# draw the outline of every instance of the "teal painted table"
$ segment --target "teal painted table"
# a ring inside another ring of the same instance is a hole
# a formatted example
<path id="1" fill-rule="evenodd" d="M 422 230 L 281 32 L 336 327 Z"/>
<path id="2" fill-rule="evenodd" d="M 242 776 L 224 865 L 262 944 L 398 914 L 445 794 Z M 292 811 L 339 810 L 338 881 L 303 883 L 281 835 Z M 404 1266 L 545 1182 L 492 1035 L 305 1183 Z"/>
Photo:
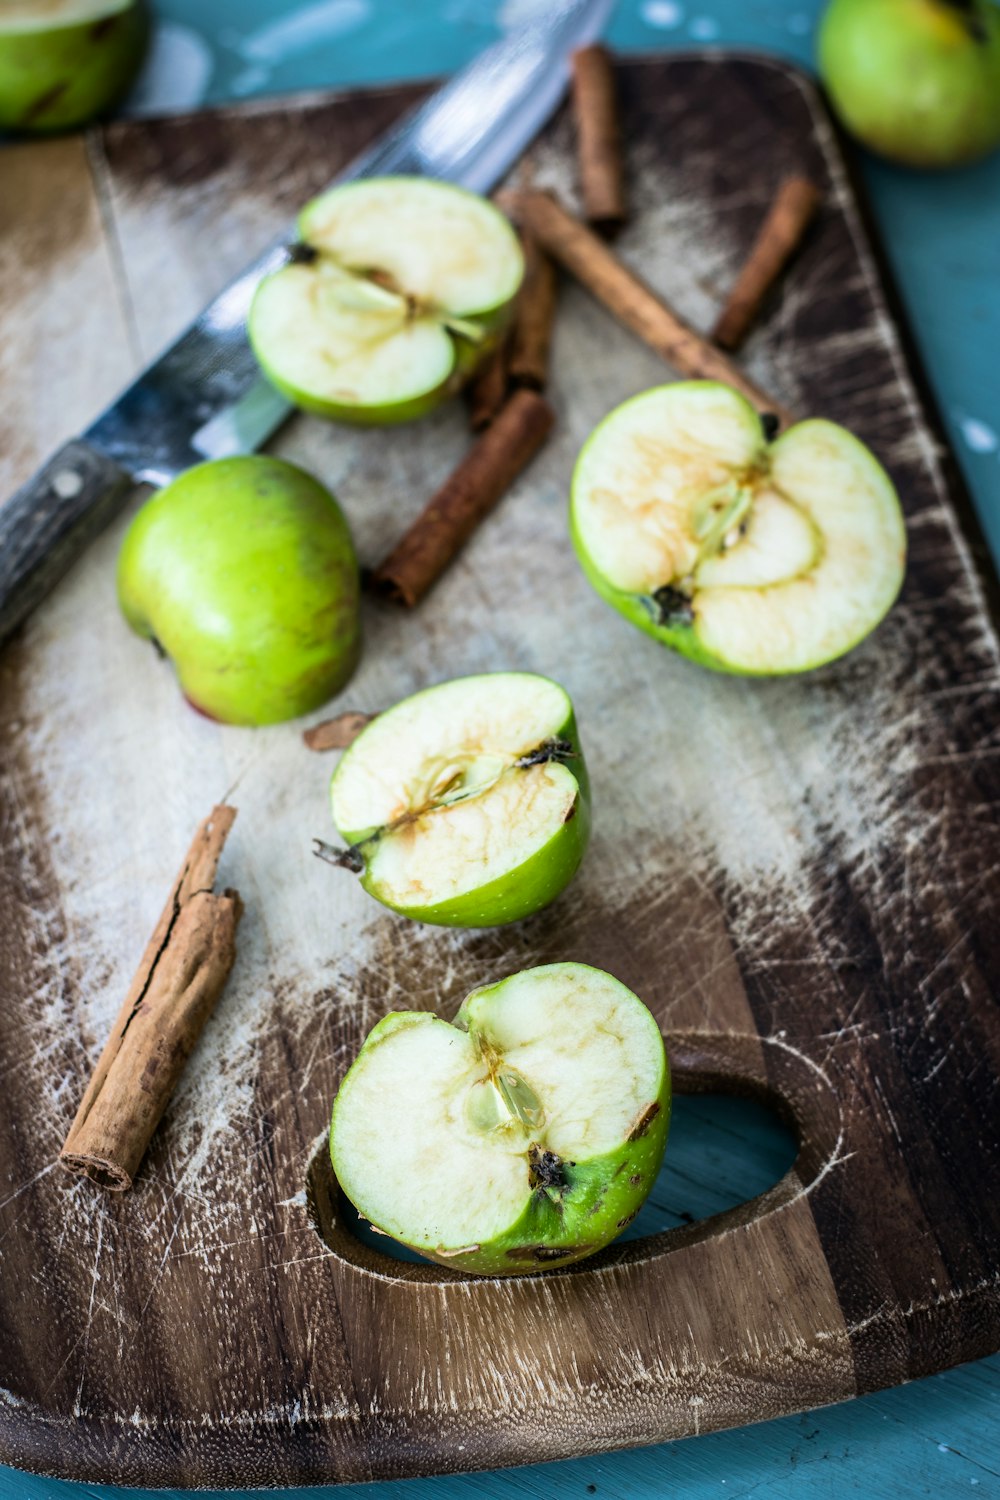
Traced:
<path id="1" fill-rule="evenodd" d="M 373 1500 L 518 1500 L 540 1496 L 642 1500 L 670 1496 L 804 1500 L 822 1496 L 1000 1496 L 1000 1355 L 914 1385 L 801 1417 L 630 1453 L 478 1476 L 293 1493 Z M 323 0 L 156 0 L 161 22 L 154 52 L 130 108 L 155 113 L 243 96 L 346 85 L 442 73 L 457 67 L 541 0 Z M 997 158 L 939 179 L 907 173 L 867 159 L 864 169 L 877 219 L 919 346 L 996 558 L 1000 558 L 1000 386 L 995 352 L 1000 344 L 1000 162 Z M 662 1217 L 703 1216 L 761 1190 L 782 1173 L 790 1147 L 783 1130 L 760 1112 L 731 1100 L 682 1100 L 658 1201 L 645 1211 Z M 621 0 L 608 39 L 622 51 L 721 44 L 778 52 L 809 65 L 818 0 Z M 0 1470 L 0 1500 L 73 1500 L 115 1493 Z"/>

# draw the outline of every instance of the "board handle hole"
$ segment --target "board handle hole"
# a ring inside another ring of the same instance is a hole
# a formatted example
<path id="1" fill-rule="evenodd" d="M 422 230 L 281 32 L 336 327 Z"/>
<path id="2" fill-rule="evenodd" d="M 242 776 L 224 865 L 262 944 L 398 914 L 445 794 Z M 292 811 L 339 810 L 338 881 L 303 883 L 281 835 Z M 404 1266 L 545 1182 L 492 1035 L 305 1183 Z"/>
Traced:
<path id="1" fill-rule="evenodd" d="M 670 1135 L 663 1164 L 651 1192 L 637 1218 L 602 1254 L 558 1274 L 579 1274 L 627 1244 L 639 1251 L 640 1243 L 669 1238 L 655 1248 L 670 1249 L 670 1231 L 681 1232 L 764 1195 L 791 1170 L 799 1148 L 794 1132 L 775 1110 L 759 1100 L 718 1093 L 679 1093 L 674 1094 Z M 465 1276 L 439 1266 L 370 1227 L 342 1192 L 336 1181 L 325 1140 L 311 1160 L 308 1177 L 308 1202 L 314 1226 L 326 1246 L 344 1260 L 380 1275 L 423 1281 L 470 1280 Z"/>

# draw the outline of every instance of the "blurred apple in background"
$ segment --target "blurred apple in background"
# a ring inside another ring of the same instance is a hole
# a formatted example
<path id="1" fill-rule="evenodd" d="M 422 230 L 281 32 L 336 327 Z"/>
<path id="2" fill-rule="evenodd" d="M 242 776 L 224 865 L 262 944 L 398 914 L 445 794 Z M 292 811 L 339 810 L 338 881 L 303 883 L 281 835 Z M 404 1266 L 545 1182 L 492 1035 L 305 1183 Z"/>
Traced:
<path id="1" fill-rule="evenodd" d="M 819 69 L 833 105 L 843 124 L 866 145 L 892 160 L 916 167 L 946 167 L 979 158 L 1000 144 L 1000 8 L 990 0 L 833 0 L 823 17 L 818 42 Z"/>
<path id="2" fill-rule="evenodd" d="M 37 134 L 73 129 L 107 113 L 127 91 L 144 56 L 148 34 L 147 13 L 142 0 L 0 0 L 0 129 Z"/>

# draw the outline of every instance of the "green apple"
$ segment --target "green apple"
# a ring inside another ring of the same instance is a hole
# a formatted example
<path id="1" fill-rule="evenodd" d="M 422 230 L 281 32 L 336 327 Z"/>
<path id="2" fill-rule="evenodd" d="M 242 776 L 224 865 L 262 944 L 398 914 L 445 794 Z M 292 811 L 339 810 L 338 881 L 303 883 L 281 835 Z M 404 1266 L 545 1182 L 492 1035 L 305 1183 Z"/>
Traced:
<path id="1" fill-rule="evenodd" d="M 395 423 L 424 415 L 461 386 L 496 341 L 509 316 L 523 276 L 523 258 L 518 239 L 507 219 L 487 199 L 445 183 L 425 178 L 387 177 L 338 186 L 310 202 L 299 217 L 300 243 L 292 248 L 289 263 L 265 279 L 255 294 L 248 323 L 250 342 L 266 376 L 296 405 L 326 417 L 363 424 Z"/>
<path id="2" fill-rule="evenodd" d="M 571 537 L 584 570 L 597 592 L 640 629 L 703 666 L 741 675 L 774 675 L 804 671 L 843 655 L 868 634 L 888 611 L 902 585 L 906 530 L 891 480 L 868 449 L 842 427 L 825 420 L 803 420 L 769 443 L 761 419 L 743 395 L 716 381 L 687 381 L 648 390 L 615 409 L 595 430 L 580 454 L 572 480 Z"/>
<path id="3" fill-rule="evenodd" d="M 891 159 L 914 167 L 946 167 L 982 156 L 1000 144 L 1000 8 L 990 0 L 833 0 L 824 16 L 819 34 L 818 55 L 820 71 L 836 112 L 846 127 L 868 146 Z"/>
<path id="4" fill-rule="evenodd" d="M 365 889 L 389 908 L 422 922 L 451 926 L 497 926 L 520 919 L 550 903 L 569 882 L 582 860 L 589 834 L 589 788 L 571 701 L 561 686 L 541 676 L 513 671 L 455 679 L 420 692 L 374 718 L 345 753 L 331 781 L 332 820 L 349 847 L 339 851 L 319 843 L 319 855 L 357 872 Z"/>
<path id="5" fill-rule="evenodd" d="M 118 599 L 129 625 L 173 661 L 185 697 L 206 715 L 230 723 L 256 726 L 292 718 L 320 706 L 348 683 L 360 651 L 359 576 L 349 528 L 335 499 L 316 479 L 294 465 L 270 456 L 243 456 L 207 462 L 190 469 L 146 503 L 132 523 L 123 542 L 118 565 Z"/>
<path id="6" fill-rule="evenodd" d="M 0 0 L 0 129 L 37 133 L 68 130 L 105 114 L 127 90 L 142 60 L 148 31 L 145 6 L 137 0 Z"/>
<path id="7" fill-rule="evenodd" d="M 486 1275 L 522 1274 L 577 1261 L 608 1244 L 634 1218 L 656 1179 L 667 1140 L 671 1098 L 669 1067 L 660 1030 L 643 1001 L 607 972 L 569 961 L 530 969 L 473 992 L 464 1000 L 453 1025 L 427 1012 L 393 1012 L 376 1024 L 341 1084 L 333 1109 L 330 1140 L 333 1169 L 346 1196 L 373 1226 L 420 1253 L 457 1270 Z"/>

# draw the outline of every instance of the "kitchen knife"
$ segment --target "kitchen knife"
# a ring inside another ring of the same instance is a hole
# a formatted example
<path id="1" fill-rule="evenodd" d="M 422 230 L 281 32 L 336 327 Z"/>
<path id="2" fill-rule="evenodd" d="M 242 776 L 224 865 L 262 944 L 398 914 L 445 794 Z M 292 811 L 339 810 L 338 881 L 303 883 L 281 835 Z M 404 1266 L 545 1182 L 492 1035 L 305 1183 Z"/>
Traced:
<path id="1" fill-rule="evenodd" d="M 197 461 L 254 451 L 289 415 L 291 407 L 261 376 L 246 337 L 246 318 L 257 283 L 286 260 L 289 231 L 217 296 L 193 323 L 79 438 L 70 441 L 0 509 L 0 643 L 32 611 L 83 549 L 120 510 L 135 483 L 163 484 Z M 500 180 L 559 104 L 567 86 L 569 53 L 599 36 L 615 0 L 557 0 L 540 6 L 538 17 L 489 48 L 340 173 L 335 181 L 390 174 L 419 174 L 444 178 L 474 191 L 487 192 Z"/>

